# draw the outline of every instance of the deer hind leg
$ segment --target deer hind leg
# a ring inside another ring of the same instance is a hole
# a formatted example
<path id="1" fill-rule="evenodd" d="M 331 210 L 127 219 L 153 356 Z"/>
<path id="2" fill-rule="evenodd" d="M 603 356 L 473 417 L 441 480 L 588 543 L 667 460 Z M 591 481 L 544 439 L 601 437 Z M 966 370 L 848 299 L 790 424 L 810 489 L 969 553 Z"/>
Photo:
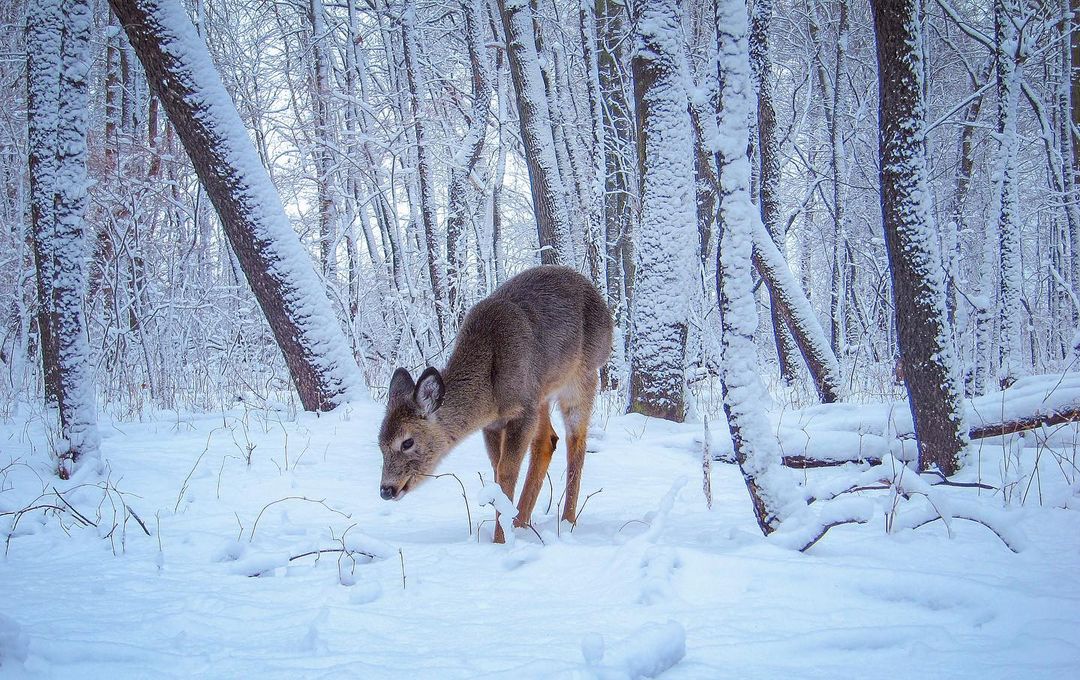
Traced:
<path id="1" fill-rule="evenodd" d="M 533 437 L 539 418 L 538 413 L 534 410 L 530 410 L 519 417 L 508 422 L 503 430 L 501 455 L 496 468 L 496 480 L 507 498 L 513 500 L 516 485 L 520 470 L 528 445 Z M 494 539 L 494 543 L 504 543 L 505 539 L 501 526 L 498 522 L 499 516 L 497 512 Z"/>
<path id="2" fill-rule="evenodd" d="M 572 523 L 576 523 L 577 503 L 585 454 L 586 438 L 593 405 L 598 385 L 598 377 L 595 371 L 590 371 L 581 378 L 573 391 L 560 398 L 560 408 L 565 423 L 567 435 L 567 462 L 565 503 L 562 518 Z"/>
<path id="3" fill-rule="evenodd" d="M 531 445 L 530 462 L 518 506 L 518 515 L 515 519 L 515 526 L 522 527 L 530 523 L 533 510 L 559 438 L 552 427 L 550 416 L 550 403 L 544 403 L 540 405 L 538 424 Z"/>

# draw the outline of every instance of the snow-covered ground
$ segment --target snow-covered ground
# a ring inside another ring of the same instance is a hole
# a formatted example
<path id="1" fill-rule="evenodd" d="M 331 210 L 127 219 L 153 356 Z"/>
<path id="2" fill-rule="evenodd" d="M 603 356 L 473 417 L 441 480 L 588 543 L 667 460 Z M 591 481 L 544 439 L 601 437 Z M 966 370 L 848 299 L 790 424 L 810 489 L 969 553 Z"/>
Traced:
<path id="1" fill-rule="evenodd" d="M 702 423 L 677 425 L 636 416 L 594 415 L 577 528 L 555 522 L 564 463 L 557 454 L 551 471 L 555 499 L 545 486 L 534 516 L 536 532 L 518 529 L 514 546 L 492 545 L 493 510 L 477 504 L 490 472 L 480 437 L 468 438 L 444 463 L 446 473 L 396 503 L 379 499 L 380 456 L 375 441 L 382 408 L 361 403 L 319 417 L 241 408 L 217 415 L 164 413 L 142 423 L 102 421 L 102 449 L 108 476 L 59 482 L 49 473 L 48 438 L 40 418 L 24 417 L 0 425 L 0 514 L 0 541 L 11 535 L 0 563 L 0 677 L 201 677 L 620 678 L 663 674 L 664 678 L 830 678 L 858 676 L 938 678 L 1071 678 L 1080 672 L 1080 491 L 1075 427 L 976 447 L 961 478 L 1008 486 L 1010 531 L 1025 534 L 1025 549 L 1015 555 L 983 525 L 957 520 L 886 534 L 886 517 L 893 500 L 885 490 L 864 492 L 879 505 L 870 524 L 836 527 L 804 555 L 761 537 L 738 468 L 718 462 L 712 466 L 713 509 L 706 509 L 701 473 Z M 939 486 L 940 493 L 1002 507 L 1004 493 Z M 851 466 L 805 473 L 815 486 L 859 473 Z M 64 512 L 42 509 L 11 515 L 29 505 L 55 506 Z"/>

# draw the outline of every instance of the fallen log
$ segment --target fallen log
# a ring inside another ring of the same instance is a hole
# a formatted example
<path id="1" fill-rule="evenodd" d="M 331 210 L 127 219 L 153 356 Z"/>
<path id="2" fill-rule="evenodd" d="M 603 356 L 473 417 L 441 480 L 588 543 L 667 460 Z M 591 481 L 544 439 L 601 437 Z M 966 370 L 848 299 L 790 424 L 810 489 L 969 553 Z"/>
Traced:
<path id="1" fill-rule="evenodd" d="M 890 404 L 850 405 L 822 405 L 789 414 L 784 418 L 789 422 L 794 419 L 795 425 L 781 423 L 781 443 L 784 450 L 783 465 L 799 469 L 837 466 L 852 462 L 880 463 L 882 456 L 893 449 L 895 442 L 914 441 L 914 433 L 906 401 Z M 1044 427 L 1052 427 L 1080 421 L 1080 372 L 1024 378 L 1008 389 L 968 400 L 966 406 L 970 440 L 975 440 L 1008 435 Z"/>

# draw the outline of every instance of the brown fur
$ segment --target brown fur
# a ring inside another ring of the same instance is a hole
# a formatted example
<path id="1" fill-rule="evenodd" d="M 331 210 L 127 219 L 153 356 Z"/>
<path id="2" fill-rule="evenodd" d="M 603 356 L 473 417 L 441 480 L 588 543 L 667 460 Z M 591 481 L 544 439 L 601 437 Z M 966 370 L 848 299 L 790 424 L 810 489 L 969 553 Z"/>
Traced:
<path id="1" fill-rule="evenodd" d="M 506 496 L 512 499 L 526 449 L 531 446 L 531 459 L 518 507 L 517 526 L 527 526 L 558 439 L 550 422 L 551 403 L 557 400 L 567 429 L 567 479 L 563 519 L 575 521 L 588 424 L 598 384 L 597 371 L 609 357 L 612 341 L 612 318 L 601 296 L 586 278 L 566 267 L 544 266 L 528 270 L 509 280 L 470 310 L 461 326 L 452 355 L 442 374 L 429 367 L 416 383 L 404 369 L 397 369 L 391 382 L 389 401 L 378 440 L 384 457 L 381 492 L 385 498 L 399 498 L 433 473 L 438 464 L 461 439 L 481 428 L 495 477 Z M 500 529 L 496 529 L 496 542 L 504 540 Z M 404 451 L 401 445 L 411 439 L 413 445 Z"/>

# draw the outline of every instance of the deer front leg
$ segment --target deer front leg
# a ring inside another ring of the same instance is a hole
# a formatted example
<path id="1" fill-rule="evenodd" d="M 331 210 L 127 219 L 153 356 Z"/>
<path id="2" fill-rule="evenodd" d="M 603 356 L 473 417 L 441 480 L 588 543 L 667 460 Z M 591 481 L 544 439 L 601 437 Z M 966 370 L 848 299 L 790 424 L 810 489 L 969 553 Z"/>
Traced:
<path id="1" fill-rule="evenodd" d="M 538 421 L 538 415 L 535 408 L 507 423 L 503 431 L 501 455 L 496 469 L 496 480 L 506 497 L 512 501 L 521 465 L 526 451 L 536 429 Z M 505 543 L 505 537 L 496 513 L 495 543 Z"/>
<path id="2" fill-rule="evenodd" d="M 551 425 L 549 402 L 540 405 L 538 421 L 530 448 L 530 461 L 518 505 L 518 514 L 515 520 L 515 526 L 522 527 L 529 525 L 533 510 L 558 441 L 558 437 Z"/>

